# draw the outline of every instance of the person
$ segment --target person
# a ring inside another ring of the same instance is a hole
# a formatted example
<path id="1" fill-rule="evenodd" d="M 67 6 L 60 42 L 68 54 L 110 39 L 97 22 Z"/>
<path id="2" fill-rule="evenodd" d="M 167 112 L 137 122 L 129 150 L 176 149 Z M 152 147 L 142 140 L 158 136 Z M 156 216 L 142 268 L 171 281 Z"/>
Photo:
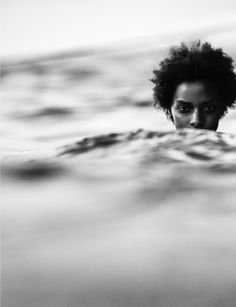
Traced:
<path id="1" fill-rule="evenodd" d="M 199 39 L 188 45 L 182 42 L 180 46 L 170 48 L 169 56 L 160 62 L 159 69 L 153 71 L 154 76 L 151 80 L 155 85 L 153 89 L 154 104 L 155 108 L 163 110 L 167 116 L 174 124 L 176 129 L 183 128 L 195 128 L 202 129 L 217 130 L 219 120 L 227 113 L 228 109 L 235 107 L 236 93 L 236 76 L 233 65 L 233 60 L 220 48 L 214 49 L 209 42 L 202 43 Z"/>

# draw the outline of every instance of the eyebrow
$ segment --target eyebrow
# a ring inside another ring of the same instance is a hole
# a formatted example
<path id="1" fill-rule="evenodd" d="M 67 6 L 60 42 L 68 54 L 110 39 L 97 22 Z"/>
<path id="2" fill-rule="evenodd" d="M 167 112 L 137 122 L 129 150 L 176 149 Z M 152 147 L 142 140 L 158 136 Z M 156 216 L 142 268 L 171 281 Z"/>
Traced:
<path id="1" fill-rule="evenodd" d="M 186 101 L 181 99 L 177 99 L 176 102 L 181 103 L 192 104 L 193 102 Z M 214 102 L 214 100 L 212 99 L 209 100 L 201 102 L 201 104 L 206 104 Z"/>

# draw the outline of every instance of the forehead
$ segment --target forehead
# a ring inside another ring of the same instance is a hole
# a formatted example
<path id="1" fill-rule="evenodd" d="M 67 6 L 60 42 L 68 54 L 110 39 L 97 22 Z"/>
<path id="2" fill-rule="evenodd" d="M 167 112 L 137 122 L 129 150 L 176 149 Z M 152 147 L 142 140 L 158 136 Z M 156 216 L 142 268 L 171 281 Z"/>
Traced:
<path id="1" fill-rule="evenodd" d="M 194 82 L 184 82 L 178 85 L 175 92 L 174 99 L 175 100 L 181 100 L 193 103 L 197 103 L 197 104 L 206 102 L 207 101 L 212 100 L 216 102 L 219 100 L 219 95 L 217 90 L 215 86 L 212 84 L 206 81 L 198 81 Z"/>

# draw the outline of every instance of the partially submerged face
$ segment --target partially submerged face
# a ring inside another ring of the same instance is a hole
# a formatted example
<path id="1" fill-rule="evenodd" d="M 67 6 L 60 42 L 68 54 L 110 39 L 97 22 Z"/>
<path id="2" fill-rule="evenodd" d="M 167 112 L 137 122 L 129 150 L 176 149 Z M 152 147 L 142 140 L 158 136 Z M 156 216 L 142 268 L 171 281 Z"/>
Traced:
<path id="1" fill-rule="evenodd" d="M 206 81 L 194 81 L 192 82 L 184 82 L 178 85 L 175 92 L 172 103 L 171 110 L 172 117 L 174 124 L 177 129 L 182 128 L 197 128 L 202 129 L 217 130 L 219 120 L 223 114 L 222 103 L 219 94 L 216 87 L 212 84 Z"/>

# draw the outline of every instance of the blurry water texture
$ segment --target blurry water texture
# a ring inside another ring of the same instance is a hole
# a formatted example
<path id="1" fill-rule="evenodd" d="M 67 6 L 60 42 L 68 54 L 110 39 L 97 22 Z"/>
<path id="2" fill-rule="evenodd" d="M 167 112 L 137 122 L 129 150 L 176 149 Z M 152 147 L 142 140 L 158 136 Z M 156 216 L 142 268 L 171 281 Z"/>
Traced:
<path id="1" fill-rule="evenodd" d="M 174 38 L 162 39 L 138 40 L 133 43 L 68 53 L 17 62 L 5 63 L 2 70 L 3 98 L 2 167 L 3 177 L 2 200 L 2 307 L 120 307 L 133 306 L 163 307 L 236 306 L 236 210 L 235 206 L 236 190 L 236 111 L 231 111 L 222 122 L 219 132 L 181 130 L 176 133 L 163 114 L 154 110 L 152 106 L 152 71 L 166 54 Z M 211 36 L 225 34 L 214 32 L 201 34 L 207 39 Z M 235 59 L 235 46 L 232 41 L 231 54 Z"/>

